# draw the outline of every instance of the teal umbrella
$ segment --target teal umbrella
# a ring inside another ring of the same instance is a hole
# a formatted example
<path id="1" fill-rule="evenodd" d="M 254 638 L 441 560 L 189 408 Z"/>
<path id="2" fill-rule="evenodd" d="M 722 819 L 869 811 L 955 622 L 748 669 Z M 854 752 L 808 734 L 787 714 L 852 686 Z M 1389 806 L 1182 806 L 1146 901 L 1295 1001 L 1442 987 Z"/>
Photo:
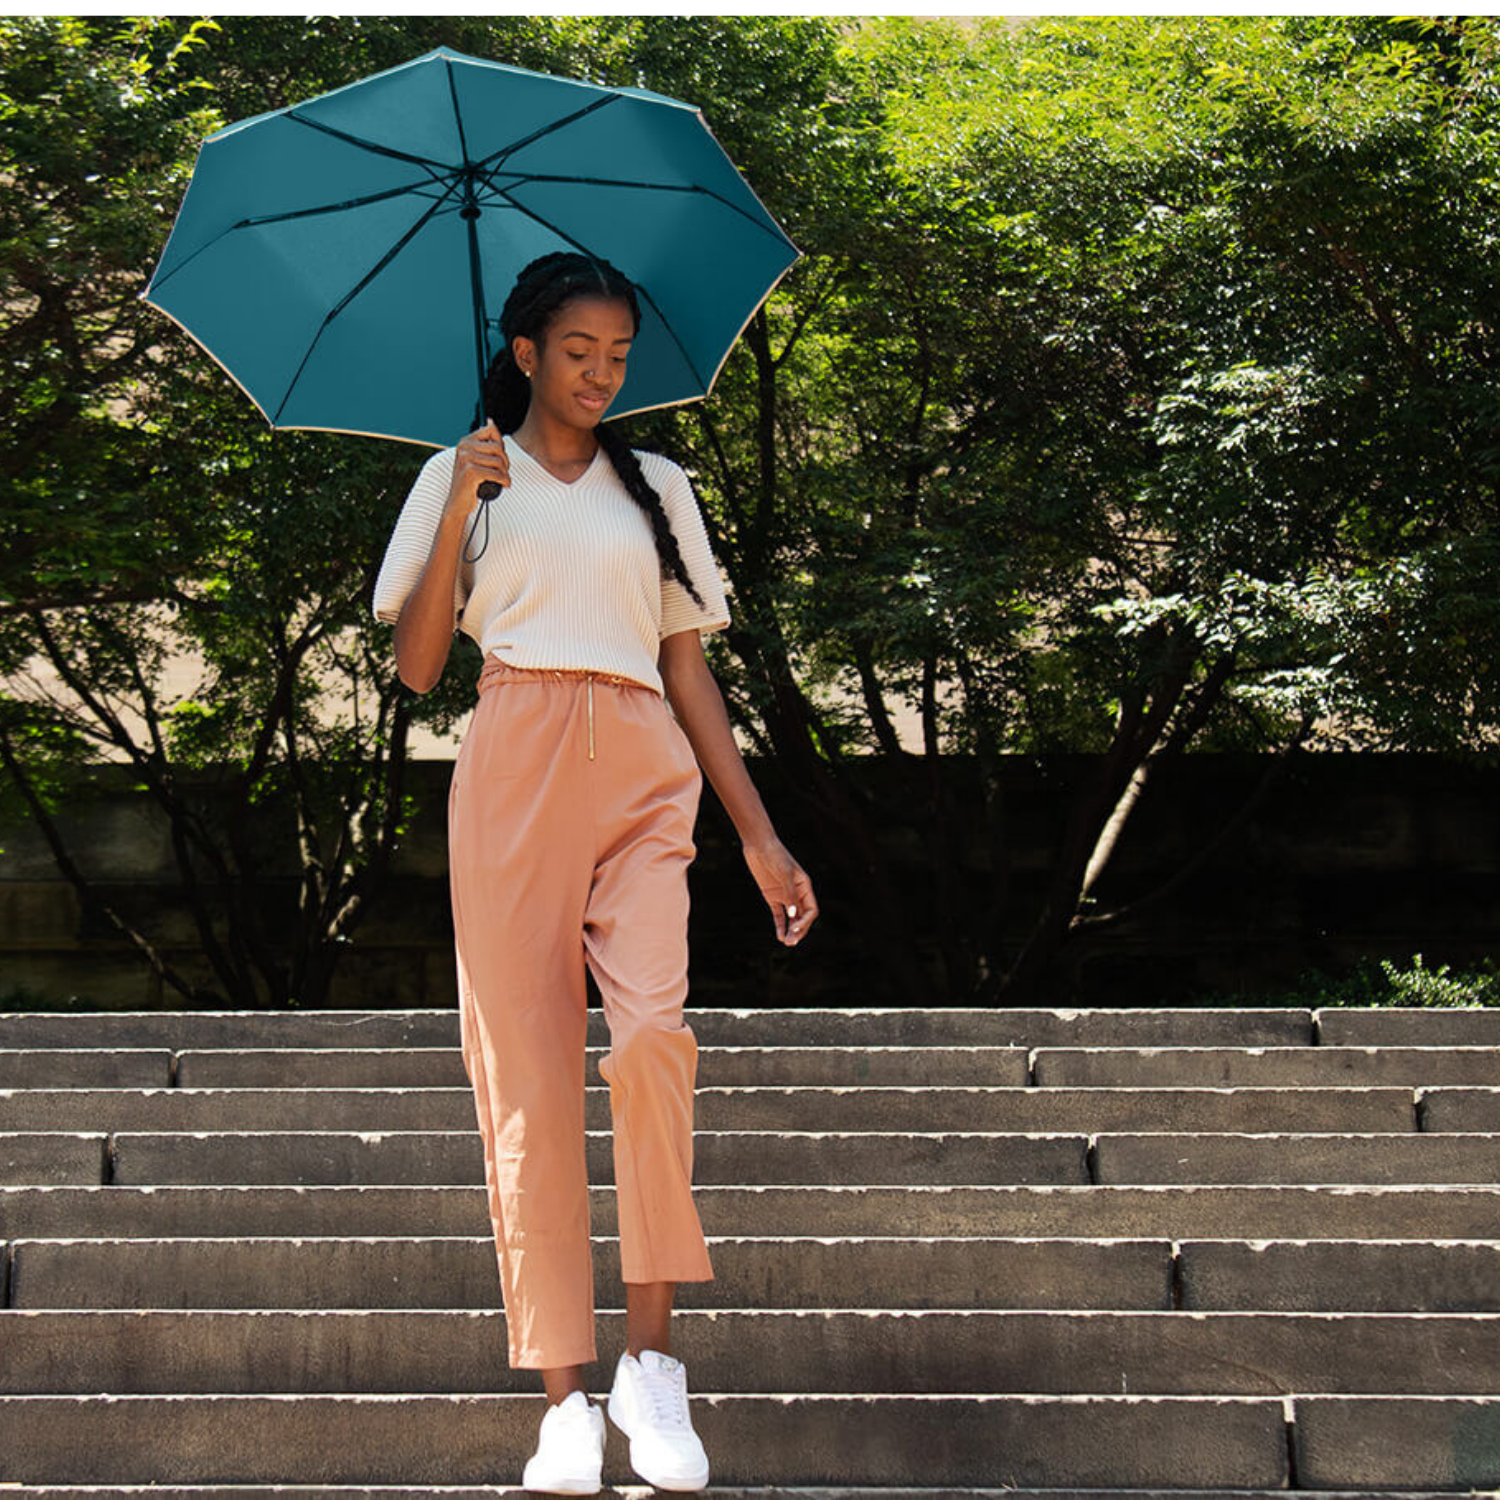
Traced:
<path id="1" fill-rule="evenodd" d="M 216 359 L 275 427 L 348 432 L 447 448 L 482 423 L 482 379 L 501 342 L 497 314 L 521 267 L 546 252 L 573 249 L 609 261 L 635 283 L 643 320 L 610 418 L 704 398 L 748 320 L 801 255 L 730 161 L 697 107 L 643 88 L 607 86 L 501 64 L 440 47 L 413 60 L 307 101 L 231 124 L 204 139 L 166 248 L 142 298 L 172 318 Z"/>

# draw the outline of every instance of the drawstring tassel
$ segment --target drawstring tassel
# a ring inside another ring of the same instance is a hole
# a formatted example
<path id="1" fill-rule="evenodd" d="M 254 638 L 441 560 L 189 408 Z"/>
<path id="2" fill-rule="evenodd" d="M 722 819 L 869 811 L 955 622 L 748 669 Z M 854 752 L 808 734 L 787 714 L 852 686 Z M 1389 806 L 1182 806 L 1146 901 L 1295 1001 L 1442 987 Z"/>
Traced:
<path id="1" fill-rule="evenodd" d="M 608 671 L 583 668 L 516 668 L 495 656 L 496 669 L 492 675 L 488 665 L 480 678 L 481 685 L 502 671 L 523 674 L 530 671 L 549 675 L 559 681 L 583 677 L 587 683 L 589 759 L 596 760 L 596 745 L 594 695 L 594 682 L 596 678 L 624 687 L 645 688 L 639 680 Z"/>

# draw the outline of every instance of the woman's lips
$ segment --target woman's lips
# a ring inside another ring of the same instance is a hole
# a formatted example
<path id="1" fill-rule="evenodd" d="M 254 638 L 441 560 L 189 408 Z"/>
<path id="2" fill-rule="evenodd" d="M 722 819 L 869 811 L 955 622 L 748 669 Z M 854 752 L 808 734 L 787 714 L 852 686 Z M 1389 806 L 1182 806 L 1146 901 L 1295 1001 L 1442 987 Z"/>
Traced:
<path id="1" fill-rule="evenodd" d="M 579 393 L 577 398 L 581 403 L 593 410 L 599 410 L 608 404 L 609 397 L 605 396 L 592 396 L 586 393 Z"/>

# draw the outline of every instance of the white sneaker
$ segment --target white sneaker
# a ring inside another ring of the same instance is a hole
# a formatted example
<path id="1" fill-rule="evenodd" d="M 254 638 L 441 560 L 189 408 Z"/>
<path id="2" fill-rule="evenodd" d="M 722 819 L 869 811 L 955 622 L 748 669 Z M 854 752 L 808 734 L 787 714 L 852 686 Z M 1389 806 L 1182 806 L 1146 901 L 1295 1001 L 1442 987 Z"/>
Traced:
<path id="1" fill-rule="evenodd" d="M 627 1351 L 619 1359 L 608 1403 L 608 1416 L 630 1439 L 630 1464 L 637 1475 L 659 1489 L 683 1491 L 703 1489 L 709 1481 L 708 1457 L 690 1421 L 685 1367 L 680 1360 L 647 1348 L 638 1359 Z"/>
<path id="2" fill-rule="evenodd" d="M 582 1390 L 574 1390 L 560 1403 L 549 1403 L 541 1423 L 538 1449 L 524 1466 L 522 1489 L 568 1494 L 597 1494 L 601 1488 L 601 1475 L 606 1431 L 603 1412 Z"/>

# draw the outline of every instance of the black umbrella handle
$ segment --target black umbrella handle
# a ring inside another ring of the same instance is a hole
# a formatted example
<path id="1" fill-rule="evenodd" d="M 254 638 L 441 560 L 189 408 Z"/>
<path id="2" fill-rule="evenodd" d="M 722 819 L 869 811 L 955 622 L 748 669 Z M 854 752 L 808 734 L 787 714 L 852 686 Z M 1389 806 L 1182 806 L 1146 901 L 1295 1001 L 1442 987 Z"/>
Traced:
<path id="1" fill-rule="evenodd" d="M 501 493 L 502 487 L 497 481 L 485 480 L 479 484 L 477 491 L 478 500 L 488 501 L 493 499 Z"/>

